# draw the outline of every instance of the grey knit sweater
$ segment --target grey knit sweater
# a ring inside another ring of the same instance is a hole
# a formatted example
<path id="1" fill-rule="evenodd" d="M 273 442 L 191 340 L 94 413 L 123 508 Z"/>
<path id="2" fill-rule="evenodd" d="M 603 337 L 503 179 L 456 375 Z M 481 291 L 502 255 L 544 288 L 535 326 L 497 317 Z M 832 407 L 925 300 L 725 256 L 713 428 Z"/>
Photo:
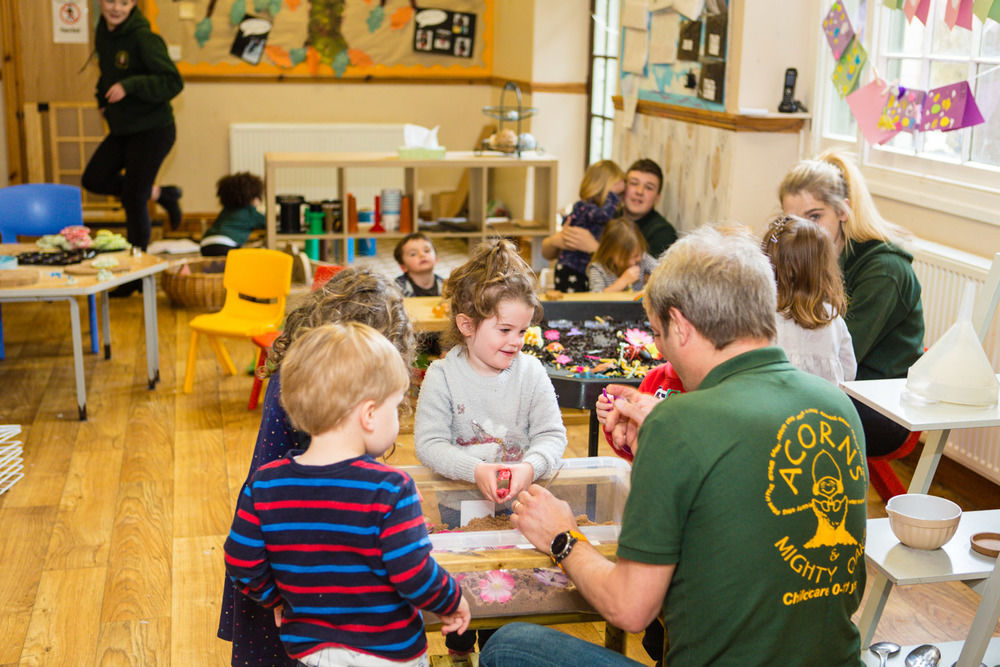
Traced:
<path id="1" fill-rule="evenodd" d="M 567 437 L 552 384 L 539 360 L 523 353 L 518 354 L 508 369 L 492 377 L 480 376 L 469 365 L 464 346 L 459 345 L 451 349 L 445 357 L 432 363 L 428 369 L 421 388 L 416 412 L 414 430 L 416 454 L 422 463 L 439 475 L 473 483 L 475 466 L 482 462 L 522 461 L 532 465 L 535 480 L 555 470 L 567 444 Z"/>

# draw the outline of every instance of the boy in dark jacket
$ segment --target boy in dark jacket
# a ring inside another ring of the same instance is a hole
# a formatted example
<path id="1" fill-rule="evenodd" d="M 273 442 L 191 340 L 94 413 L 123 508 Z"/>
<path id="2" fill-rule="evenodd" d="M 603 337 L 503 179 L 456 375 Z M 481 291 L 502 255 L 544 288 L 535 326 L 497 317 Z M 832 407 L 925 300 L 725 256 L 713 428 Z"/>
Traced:
<path id="1" fill-rule="evenodd" d="M 201 241 L 201 255 L 206 256 L 225 256 L 231 249 L 242 247 L 247 241 L 252 230 L 265 228 L 266 217 L 257 210 L 264 192 L 264 183 L 259 177 L 248 172 L 241 172 L 223 177 L 217 182 L 217 195 L 223 208 Z"/>

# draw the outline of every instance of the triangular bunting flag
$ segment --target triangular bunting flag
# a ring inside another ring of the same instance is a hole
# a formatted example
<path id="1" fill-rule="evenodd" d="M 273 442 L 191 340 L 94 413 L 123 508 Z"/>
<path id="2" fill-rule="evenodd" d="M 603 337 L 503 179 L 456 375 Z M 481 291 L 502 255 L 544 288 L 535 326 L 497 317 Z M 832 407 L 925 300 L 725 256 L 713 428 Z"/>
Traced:
<path id="1" fill-rule="evenodd" d="M 835 59 L 839 60 L 853 38 L 855 34 L 843 2 L 835 1 L 823 22 L 823 30 Z"/>
<path id="2" fill-rule="evenodd" d="M 850 93 L 857 87 L 860 76 L 867 61 L 867 53 L 857 38 L 854 38 L 834 68 L 832 79 L 839 95 L 843 98 Z"/>
<path id="3" fill-rule="evenodd" d="M 961 81 L 928 91 L 925 97 L 921 120 L 921 130 L 926 131 L 935 130 L 950 131 L 972 126 L 985 122 L 976 104 L 968 81 Z"/>
<path id="4" fill-rule="evenodd" d="M 880 119 L 883 115 L 883 109 L 892 95 L 885 82 L 880 79 L 876 79 L 847 96 L 846 101 L 865 138 L 871 145 L 882 144 L 892 139 L 899 131 L 893 128 L 885 129 L 880 126 Z"/>

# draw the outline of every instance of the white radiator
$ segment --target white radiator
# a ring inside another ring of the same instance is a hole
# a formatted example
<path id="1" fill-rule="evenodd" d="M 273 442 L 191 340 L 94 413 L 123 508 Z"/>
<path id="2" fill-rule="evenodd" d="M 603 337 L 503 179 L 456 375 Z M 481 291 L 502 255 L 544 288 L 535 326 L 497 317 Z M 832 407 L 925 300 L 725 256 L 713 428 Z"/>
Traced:
<path id="1" fill-rule="evenodd" d="M 957 318 L 966 283 L 971 282 L 977 286 L 977 296 L 983 285 L 990 268 L 989 260 L 934 243 L 919 240 L 910 248 L 914 254 L 913 267 L 922 285 L 922 297 L 926 329 L 925 346 L 929 347 L 942 336 Z M 955 430 L 951 432 L 945 451 L 946 455 L 996 483 L 1000 483 L 1000 428 Z M 995 316 L 984 341 L 984 347 L 994 369 L 1000 368 L 1000 319 Z"/>
<path id="2" fill-rule="evenodd" d="M 403 143 L 403 124 L 317 123 L 237 123 L 229 126 L 230 172 L 249 171 L 264 178 L 264 153 L 269 152 L 395 152 Z M 276 172 L 275 192 L 279 194 L 301 194 L 309 201 L 342 198 L 337 189 L 336 168 L 282 168 Z M 351 169 L 349 190 L 356 198 L 359 208 L 374 207 L 374 198 L 382 188 L 403 188 L 403 169 L 367 169 Z"/>

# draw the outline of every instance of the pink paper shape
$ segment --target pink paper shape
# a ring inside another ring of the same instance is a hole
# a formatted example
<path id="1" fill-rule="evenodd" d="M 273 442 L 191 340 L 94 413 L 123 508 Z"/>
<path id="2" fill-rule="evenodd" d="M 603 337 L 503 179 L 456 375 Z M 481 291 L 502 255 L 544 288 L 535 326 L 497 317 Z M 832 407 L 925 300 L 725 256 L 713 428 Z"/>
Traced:
<path id="1" fill-rule="evenodd" d="M 921 131 L 927 131 L 936 130 L 951 131 L 983 123 L 984 119 L 977 106 L 970 87 L 968 81 L 962 81 L 928 91 L 924 101 L 921 123 Z"/>
<path id="2" fill-rule="evenodd" d="M 916 16 L 925 26 L 926 24 L 930 6 L 930 0 L 904 0 L 903 10 L 909 23 Z"/>
<path id="3" fill-rule="evenodd" d="M 893 138 L 899 131 L 895 129 L 880 129 L 879 120 L 882 115 L 882 110 L 891 95 L 884 81 L 877 79 L 847 96 L 846 100 L 866 140 L 872 145 L 883 144 Z"/>
<path id="4" fill-rule="evenodd" d="M 948 26 L 952 30 L 956 25 L 971 30 L 972 26 L 972 10 L 973 0 L 946 0 L 945 22 Z"/>
<path id="5" fill-rule="evenodd" d="M 823 30 L 835 59 L 839 60 L 845 50 L 850 43 L 855 34 L 853 27 L 847 14 L 845 6 L 842 2 L 838 1 L 832 5 L 823 22 Z"/>

